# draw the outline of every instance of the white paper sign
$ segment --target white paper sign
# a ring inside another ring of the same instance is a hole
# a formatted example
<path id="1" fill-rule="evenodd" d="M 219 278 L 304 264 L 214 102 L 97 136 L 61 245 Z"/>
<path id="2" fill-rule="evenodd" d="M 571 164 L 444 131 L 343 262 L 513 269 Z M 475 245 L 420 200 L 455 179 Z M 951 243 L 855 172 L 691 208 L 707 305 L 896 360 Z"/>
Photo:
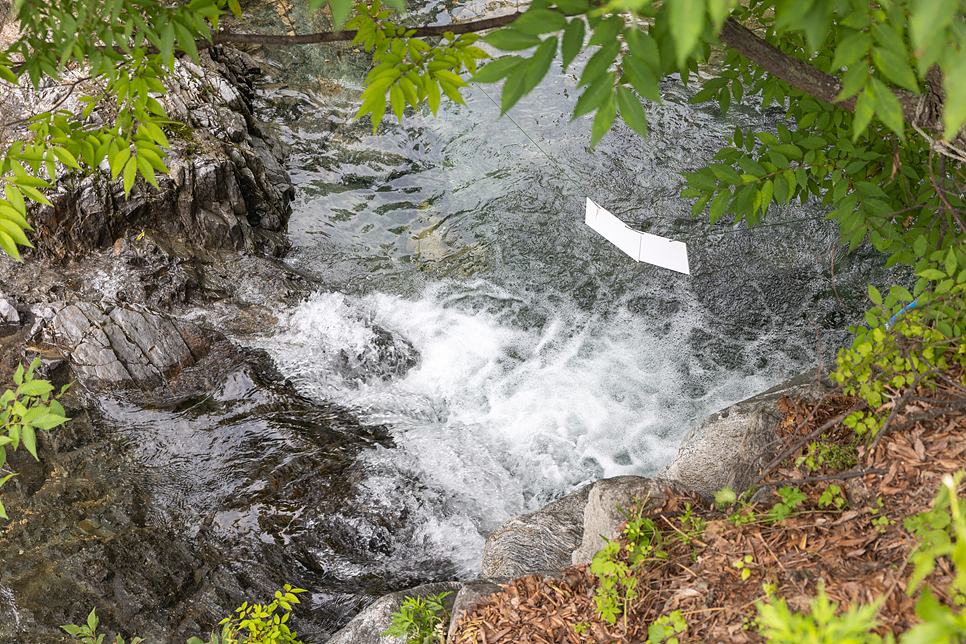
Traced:
<path id="1" fill-rule="evenodd" d="M 687 248 L 685 243 L 634 230 L 606 210 L 587 198 L 585 223 L 635 260 L 644 262 L 690 275 L 687 253 Z"/>

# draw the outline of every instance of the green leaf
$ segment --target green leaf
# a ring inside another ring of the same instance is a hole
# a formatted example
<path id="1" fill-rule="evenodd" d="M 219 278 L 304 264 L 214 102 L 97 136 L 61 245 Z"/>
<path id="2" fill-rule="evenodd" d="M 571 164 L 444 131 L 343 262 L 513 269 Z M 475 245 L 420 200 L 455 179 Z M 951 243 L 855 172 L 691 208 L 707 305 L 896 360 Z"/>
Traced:
<path id="1" fill-rule="evenodd" d="M 867 87 L 859 96 L 856 103 L 855 115 L 853 121 L 853 133 L 852 140 L 857 141 L 867 128 L 875 112 L 873 99 L 870 87 Z"/>
<path id="2" fill-rule="evenodd" d="M 22 191 L 16 186 L 10 183 L 4 183 L 4 191 L 7 199 L 12 206 L 18 213 L 23 214 L 27 213 Z"/>
<path id="3" fill-rule="evenodd" d="M 626 124 L 643 137 L 647 137 L 647 126 L 645 112 L 637 96 L 630 90 L 623 86 L 617 86 L 617 98 L 621 116 Z"/>
<path id="4" fill-rule="evenodd" d="M 611 72 L 598 79 L 585 90 L 578 100 L 574 110 L 572 120 L 590 112 L 601 105 L 605 101 L 608 96 L 613 94 L 613 87 L 617 75 Z"/>
<path id="5" fill-rule="evenodd" d="M 868 53 L 874 43 L 871 36 L 864 32 L 858 32 L 848 37 L 843 40 L 836 46 L 835 55 L 831 66 L 833 70 L 837 70 L 841 68 L 850 66 Z"/>
<path id="6" fill-rule="evenodd" d="M 506 80 L 503 87 L 501 101 L 501 115 L 509 111 L 524 94 L 526 75 L 528 69 L 528 65 L 522 65 L 515 69 Z"/>
<path id="7" fill-rule="evenodd" d="M 874 286 L 870 284 L 868 287 L 868 292 L 869 296 L 873 303 L 880 306 L 882 305 L 882 297 L 879 291 Z"/>
<path id="8" fill-rule="evenodd" d="M 898 55 L 887 49 L 875 48 L 872 51 L 872 60 L 878 70 L 895 84 L 914 92 L 919 93 L 918 84 L 914 73 L 906 58 Z"/>
<path id="9" fill-rule="evenodd" d="M 615 60 L 620 49 L 620 42 L 616 40 L 602 47 L 590 58 L 581 75 L 579 85 L 589 85 L 606 73 Z"/>
<path id="10" fill-rule="evenodd" d="M 958 58 L 948 65 L 944 75 L 944 87 L 946 94 L 943 113 L 944 125 L 944 139 L 950 141 L 956 137 L 966 120 L 966 82 L 962 82 L 966 75 L 966 48 L 963 49 Z"/>
<path id="11" fill-rule="evenodd" d="M 508 27 L 491 32 L 482 38 L 485 42 L 497 48 L 506 51 L 514 51 L 527 49 L 541 44 L 541 39 L 534 35 L 525 33 Z"/>
<path id="12" fill-rule="evenodd" d="M 25 235 L 22 227 L 5 218 L 0 220 L 0 229 L 11 237 L 17 244 L 30 247 L 33 247 Z"/>
<path id="13" fill-rule="evenodd" d="M 647 99 L 659 103 L 661 102 L 660 90 L 658 80 L 647 65 L 639 58 L 635 55 L 625 56 L 623 60 L 627 75 L 631 83 L 638 92 Z"/>
<path id="14" fill-rule="evenodd" d="M 354 4 L 353 0 L 330 0 L 330 5 L 332 16 L 332 20 L 336 30 L 340 30 L 344 24 Z"/>
<path id="15" fill-rule="evenodd" d="M 656 77 L 660 77 L 663 71 L 660 53 L 656 40 L 650 35 L 639 29 L 627 29 L 624 36 L 631 54 L 635 57 L 643 61 L 651 70 Z"/>
<path id="16" fill-rule="evenodd" d="M 880 119 L 904 141 L 904 124 L 901 104 L 891 90 L 877 78 L 873 78 L 870 82 L 870 87 L 875 110 Z"/>
<path id="17" fill-rule="evenodd" d="M 831 28 L 833 16 L 831 9 L 830 2 L 826 1 L 818 1 L 812 8 L 805 17 L 803 24 L 807 44 L 809 53 L 813 53 L 822 49 L 829 34 Z"/>
<path id="18" fill-rule="evenodd" d="M 591 38 L 587 44 L 589 46 L 607 46 L 617 41 L 624 26 L 623 17 L 616 15 L 602 21 L 594 28 L 594 32 Z"/>
<path id="19" fill-rule="evenodd" d="M 491 83 L 496 82 L 508 75 L 520 66 L 527 59 L 517 56 L 504 56 L 488 63 L 483 67 L 472 77 L 471 81 L 478 83 Z"/>
<path id="20" fill-rule="evenodd" d="M 582 48 L 585 32 L 585 24 L 582 19 L 578 18 L 570 21 L 565 31 L 561 46 L 562 66 L 565 72 L 571 63 Z"/>
<path id="21" fill-rule="evenodd" d="M 566 14 L 573 15 L 584 13 L 589 9 L 589 3 L 585 0 L 560 0 L 553 2 L 557 7 Z"/>
<path id="22" fill-rule="evenodd" d="M 613 91 L 611 92 L 595 116 L 592 128 L 591 148 L 592 150 L 611 127 L 616 115 L 616 104 Z"/>
<path id="23" fill-rule="evenodd" d="M 914 5 L 914 10 L 909 21 L 910 38 L 913 46 L 916 50 L 923 48 L 931 41 L 935 39 L 943 40 L 941 34 L 953 20 L 959 0 L 918 0 Z"/>
<path id="24" fill-rule="evenodd" d="M 567 26 L 567 19 L 561 12 L 544 9 L 540 9 L 531 7 L 512 23 L 512 28 L 526 34 L 538 35 L 563 29 Z"/>
<path id="25" fill-rule="evenodd" d="M 724 190 L 719 192 L 711 203 L 709 214 L 709 220 L 712 225 L 718 221 L 725 212 L 728 201 L 731 195 L 730 191 Z"/>
<path id="26" fill-rule="evenodd" d="M 546 74 L 556 54 L 558 44 L 558 40 L 556 36 L 549 37 L 539 46 L 528 64 L 524 82 L 524 94 L 528 93 L 539 84 Z"/>
<path id="27" fill-rule="evenodd" d="M 869 71 L 870 67 L 868 61 L 862 60 L 851 67 L 846 71 L 842 78 L 843 88 L 835 100 L 836 102 L 844 100 L 853 96 L 864 88 L 868 82 L 869 78 Z"/>
<path id="28" fill-rule="evenodd" d="M 669 6 L 669 26 L 674 42 L 677 65 L 682 68 L 697 45 L 705 23 L 705 0 L 664 0 Z"/>
<path id="29" fill-rule="evenodd" d="M 130 158 L 125 165 L 123 171 L 123 186 L 126 198 L 129 195 L 133 186 L 137 170 L 137 162 L 136 158 Z"/>
<path id="30" fill-rule="evenodd" d="M 14 259 L 21 262 L 19 252 L 13 239 L 6 233 L 0 230 L 0 247 L 9 255 Z"/>

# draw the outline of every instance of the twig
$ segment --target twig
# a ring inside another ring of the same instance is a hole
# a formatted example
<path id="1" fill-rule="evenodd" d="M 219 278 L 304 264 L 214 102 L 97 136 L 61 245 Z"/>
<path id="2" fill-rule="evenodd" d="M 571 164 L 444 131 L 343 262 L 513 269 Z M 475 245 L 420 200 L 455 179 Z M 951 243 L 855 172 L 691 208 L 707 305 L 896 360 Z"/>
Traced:
<path id="1" fill-rule="evenodd" d="M 801 439 L 778 455 L 762 470 L 762 473 L 756 483 L 760 483 L 766 478 L 787 458 L 793 454 L 802 447 L 818 437 L 823 433 L 836 425 L 853 413 L 867 408 L 867 403 L 864 401 L 859 401 L 855 406 L 833 418 L 806 436 Z M 824 401 L 827 396 L 826 394 L 815 406 L 809 415 L 809 419 L 814 412 Z M 799 426 L 803 426 L 808 420 L 808 418 Z"/>
<path id="2" fill-rule="evenodd" d="M 788 479 L 777 481 L 770 481 L 759 483 L 763 487 L 773 487 L 778 485 L 797 484 L 830 480 L 843 480 L 876 474 L 883 474 L 888 473 L 889 469 L 877 468 L 853 472 L 845 472 L 832 475 L 828 475 L 802 478 L 798 479 Z"/>
<path id="3" fill-rule="evenodd" d="M 900 431 L 919 422 L 937 417 L 952 412 L 966 409 L 966 397 L 965 397 L 952 406 L 936 410 L 932 412 L 911 418 L 906 422 L 901 425 L 889 429 L 889 433 Z"/>
<path id="4" fill-rule="evenodd" d="M 930 370 L 918 375 L 913 383 L 909 385 L 905 392 L 894 404 L 892 410 L 883 425 L 876 434 L 868 449 L 868 462 L 871 463 L 872 455 L 880 443 L 882 439 L 890 430 L 891 424 L 897 415 L 905 405 L 908 399 L 917 392 L 919 384 L 929 374 L 934 370 Z"/>

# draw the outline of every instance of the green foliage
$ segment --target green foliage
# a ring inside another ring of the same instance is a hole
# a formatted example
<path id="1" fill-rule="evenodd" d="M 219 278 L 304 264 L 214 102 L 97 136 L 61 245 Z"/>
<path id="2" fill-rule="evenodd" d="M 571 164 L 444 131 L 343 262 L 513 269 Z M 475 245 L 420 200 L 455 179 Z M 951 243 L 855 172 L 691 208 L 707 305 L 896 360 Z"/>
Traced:
<path id="1" fill-rule="evenodd" d="M 36 444 L 36 429 L 51 430 L 69 421 L 58 399 L 70 385 L 65 385 L 57 395 L 53 395 L 53 386 L 49 381 L 34 378 L 34 371 L 40 364 L 39 357 L 25 370 L 21 363 L 14 374 L 15 390 L 7 389 L 0 397 L 0 469 L 6 463 L 6 448 L 16 451 L 21 443 L 35 459 L 39 460 Z M 8 518 L 2 503 L 0 501 L 0 518 Z M 1 486 L 15 474 L 8 474 L 0 479 Z"/>
<path id="2" fill-rule="evenodd" d="M 921 261 L 920 278 L 913 293 L 902 287 L 892 287 L 885 299 L 874 286 L 869 286 L 869 296 L 876 306 L 866 314 L 867 327 L 851 327 L 854 337 L 851 348 L 840 351 L 837 361 L 838 367 L 830 376 L 843 387 L 844 393 L 857 396 L 868 402 L 869 410 L 853 412 L 843 423 L 861 436 L 877 432 L 904 389 L 912 385 L 929 386 L 939 378 L 938 372 L 955 363 L 966 365 L 966 346 L 962 341 L 966 326 L 966 252 L 957 247 L 944 252 L 935 252 Z"/>
<path id="3" fill-rule="evenodd" d="M 424 40 L 412 37 L 415 31 L 394 24 L 389 20 L 392 11 L 382 10 L 380 0 L 374 0 L 370 6 L 361 3 L 356 7 L 360 14 L 348 21 L 345 27 L 358 30 L 352 44 L 360 44 L 368 51 L 373 51 L 373 68 L 366 77 L 366 88 L 361 97 L 362 101 L 356 119 L 370 113 L 374 133 L 380 123 L 388 105 L 400 121 L 407 105 L 417 108 L 425 102 L 436 115 L 443 94 L 457 103 L 464 103 L 458 89 L 468 85 L 459 75 L 464 70 L 470 73 L 477 72 L 477 60 L 490 57 L 474 44 L 480 37 L 475 34 L 454 35 L 451 31 L 444 34 L 442 43 L 432 46 Z"/>
<path id="4" fill-rule="evenodd" d="M 648 626 L 648 635 L 647 644 L 679 644 L 681 639 L 677 636 L 682 634 L 686 631 L 688 624 L 682 615 L 680 610 L 676 610 L 671 613 L 660 617 Z"/>
<path id="5" fill-rule="evenodd" d="M 604 549 L 595 554 L 590 568 L 590 572 L 598 576 L 599 586 L 595 595 L 596 611 L 599 617 L 612 624 L 616 622 L 618 615 L 623 614 L 626 621 L 628 604 L 640 596 L 637 587 L 638 580 L 634 575 L 635 569 L 649 559 L 665 559 L 669 556 L 663 547 L 664 536 L 653 520 L 642 515 L 645 504 L 640 503 L 635 515 L 629 516 L 618 508 L 628 519 L 623 532 L 627 542 L 623 548 L 620 541 L 608 541 Z"/>
<path id="6" fill-rule="evenodd" d="M 768 514 L 768 519 L 774 523 L 779 523 L 789 516 L 791 516 L 796 508 L 802 504 L 807 497 L 796 487 L 789 486 L 785 486 L 776 490 L 782 501 L 773 505 Z"/>
<path id="7" fill-rule="evenodd" d="M 68 633 L 77 638 L 80 644 L 102 644 L 104 639 L 105 635 L 96 633 L 99 622 L 94 609 L 88 615 L 86 624 L 81 626 L 73 625 L 65 625 L 60 627 Z M 114 639 L 114 644 L 125 644 L 125 640 L 118 634 Z M 129 644 L 138 644 L 145 640 L 139 637 L 135 637 L 130 640 Z"/>
<path id="8" fill-rule="evenodd" d="M 735 560 L 732 564 L 733 567 L 739 570 L 742 581 L 746 581 L 751 575 L 751 566 L 754 560 L 752 555 L 746 555 L 741 559 Z"/>
<path id="9" fill-rule="evenodd" d="M 819 501 L 820 508 L 837 509 L 841 509 L 849 504 L 843 494 L 841 487 L 835 484 L 829 484 L 820 496 Z"/>
<path id="10" fill-rule="evenodd" d="M 824 584 L 819 581 L 817 594 L 810 602 L 810 614 L 793 613 L 788 607 L 784 598 L 774 598 L 766 587 L 770 601 L 757 603 L 758 616 L 757 621 L 760 633 L 770 644 L 880 644 L 884 640 L 870 631 L 878 625 L 876 615 L 885 598 L 881 598 L 874 603 L 853 607 L 837 617 L 838 603 L 829 601 L 824 589 Z M 893 635 L 889 633 L 884 641 L 893 642 Z"/>
<path id="11" fill-rule="evenodd" d="M 857 444 L 855 440 L 850 444 L 845 446 L 820 439 L 809 444 L 805 455 L 796 458 L 795 463 L 796 467 L 804 466 L 810 473 L 825 467 L 829 467 L 838 470 L 846 470 L 854 466 L 857 461 Z"/>
<path id="12" fill-rule="evenodd" d="M 443 644 L 444 640 L 443 632 L 448 616 L 443 600 L 452 592 L 448 591 L 424 598 L 420 597 L 407 597 L 398 610 L 392 613 L 392 623 L 381 635 L 391 637 L 405 637 L 408 644 Z"/>
<path id="13" fill-rule="evenodd" d="M 224 627 L 220 644 L 234 644 L 241 642 L 248 644 L 301 644 L 296 633 L 290 630 L 287 624 L 292 610 L 292 606 L 300 603 L 295 594 L 307 591 L 285 584 L 282 590 L 276 591 L 274 600 L 268 604 L 254 604 L 250 605 L 246 602 L 236 610 L 237 616 L 223 619 L 220 623 Z"/>

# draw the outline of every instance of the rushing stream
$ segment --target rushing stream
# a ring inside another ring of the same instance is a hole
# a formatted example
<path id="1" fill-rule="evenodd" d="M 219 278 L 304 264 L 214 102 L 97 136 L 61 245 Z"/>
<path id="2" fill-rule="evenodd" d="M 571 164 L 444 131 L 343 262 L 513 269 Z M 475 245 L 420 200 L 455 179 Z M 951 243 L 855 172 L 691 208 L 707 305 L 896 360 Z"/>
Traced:
<path id="1" fill-rule="evenodd" d="M 865 309 L 865 284 L 888 282 L 881 257 L 835 249 L 837 230 L 814 201 L 771 210 L 765 227 L 749 230 L 692 218 L 681 175 L 709 160 L 737 127 L 773 130 L 781 110 L 756 110 L 753 96 L 724 117 L 716 106 L 688 104 L 696 89 L 666 79 L 663 104 L 646 106 L 651 135 L 643 140 L 620 123 L 590 151 L 591 117 L 569 121 L 578 92 L 575 73 L 561 74 L 557 63 L 543 83 L 504 118 L 498 118 L 499 86 L 465 91 L 467 107 L 445 102 L 435 118 L 426 111 L 386 119 L 374 135 L 369 120 L 353 121 L 368 58 L 346 45 L 260 52 L 271 70 L 260 89 L 256 116 L 275 125 L 292 148 L 288 169 L 299 190 L 289 228 L 295 249 L 284 259 L 292 269 L 327 286 L 280 310 L 266 311 L 260 274 L 239 280 L 239 300 L 278 320 L 260 332 L 233 337 L 235 343 L 268 351 L 283 379 L 262 351 L 223 347 L 177 378 L 164 398 L 103 394 L 85 411 L 62 469 L 34 479 L 45 482 L 29 523 L 19 523 L 5 561 L 12 590 L 0 584 L 0 641 L 54 642 L 62 614 L 82 620 L 96 601 L 99 615 L 135 634 L 173 643 L 204 632 L 243 601 L 258 601 L 286 581 L 310 590 L 292 622 L 306 641 L 319 643 L 380 594 L 427 582 L 478 577 L 486 537 L 506 518 L 533 510 L 593 480 L 622 474 L 653 475 L 671 458 L 685 432 L 702 417 L 823 362 L 827 365 Z M 642 230 L 688 242 L 691 276 L 634 262 L 582 223 L 587 197 Z M 490 7 L 429 2 L 418 19 L 443 22 L 485 13 Z M 274 2 L 256 5 L 250 28 L 280 27 Z M 306 30 L 325 28 L 305 19 L 298 3 L 286 17 Z M 218 326 L 218 303 L 194 312 Z M 103 291 L 120 274 L 94 278 L 93 289 Z M 64 578 L 64 593 L 47 592 Z"/>
<path id="2" fill-rule="evenodd" d="M 486 535 L 513 514 L 532 510 L 592 480 L 622 474 L 652 475 L 671 457 L 686 430 L 703 416 L 818 364 L 820 342 L 827 362 L 863 309 L 864 283 L 881 276 L 881 260 L 868 255 L 837 252 L 832 279 L 832 250 L 838 231 L 815 202 L 770 211 L 767 227 L 750 231 L 690 218 L 690 201 L 679 198 L 683 171 L 693 170 L 719 150 L 736 127 L 772 129 L 780 111 L 759 112 L 749 100 L 723 118 L 716 106 L 687 104 L 694 90 L 672 80 L 665 82 L 665 103 L 647 107 L 651 136 L 644 140 L 619 123 L 593 151 L 589 150 L 590 117 L 569 121 L 577 94 L 575 75 L 554 72 L 506 118 L 498 118 L 499 86 L 466 91 L 467 107 L 445 103 L 435 119 L 427 111 L 407 114 L 400 125 L 389 115 L 374 136 L 368 120 L 352 121 L 365 62 L 347 48 L 314 51 L 311 66 L 282 52 L 266 52 L 276 71 L 263 88 L 259 117 L 279 124 L 293 149 L 289 168 L 300 190 L 290 228 L 296 248 L 286 261 L 331 287 L 280 313 L 278 328 L 240 341 L 266 349 L 304 396 L 346 407 L 366 426 L 385 428 L 393 441 L 363 450 L 357 491 L 368 504 L 407 523 L 370 563 L 329 550 L 314 553 L 343 582 L 378 572 L 428 579 L 476 577 Z M 632 261 L 582 223 L 586 196 L 643 230 L 688 242 L 692 275 L 686 276 Z M 415 367 L 373 371 L 390 335 L 392 351 L 419 353 Z M 359 523 L 360 535 L 379 529 Z"/>

